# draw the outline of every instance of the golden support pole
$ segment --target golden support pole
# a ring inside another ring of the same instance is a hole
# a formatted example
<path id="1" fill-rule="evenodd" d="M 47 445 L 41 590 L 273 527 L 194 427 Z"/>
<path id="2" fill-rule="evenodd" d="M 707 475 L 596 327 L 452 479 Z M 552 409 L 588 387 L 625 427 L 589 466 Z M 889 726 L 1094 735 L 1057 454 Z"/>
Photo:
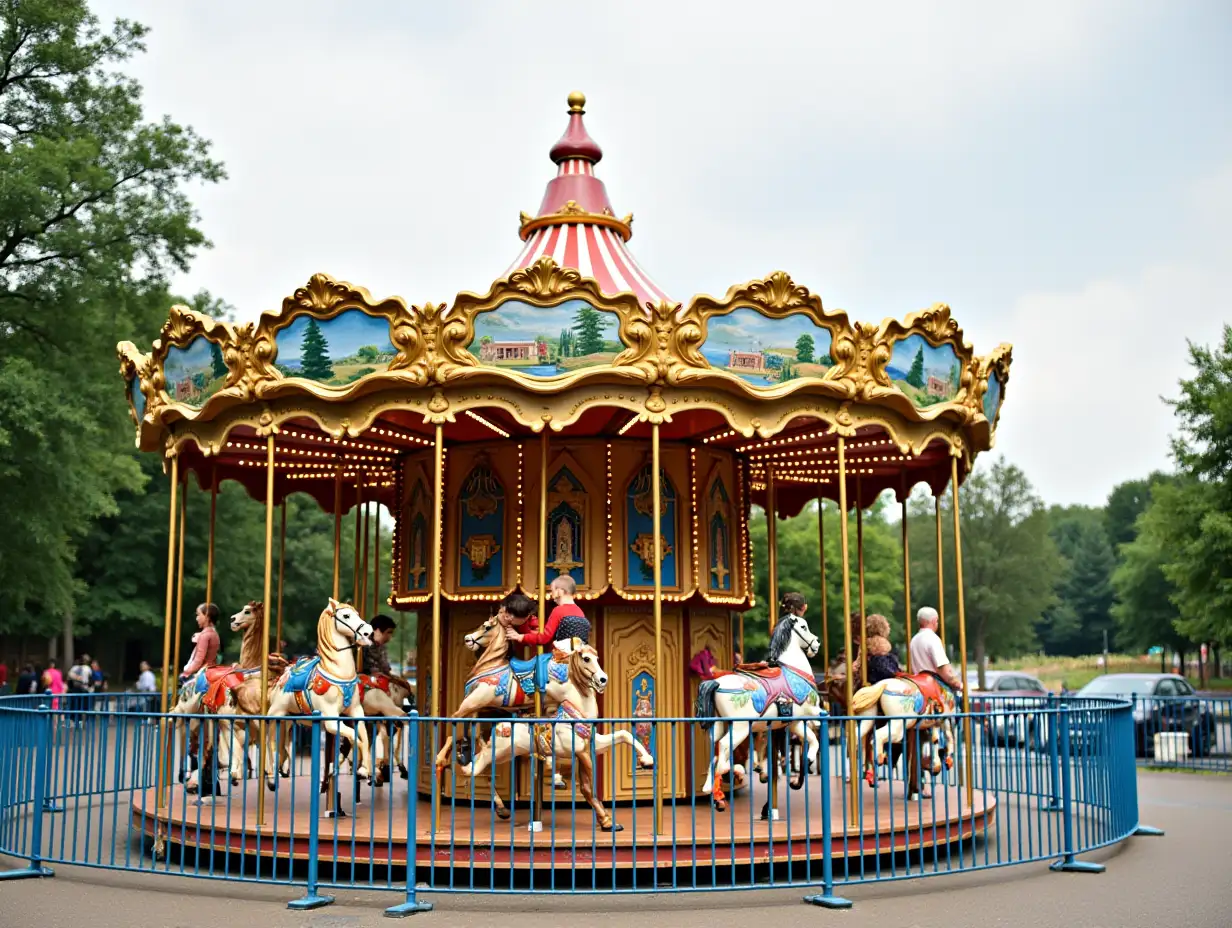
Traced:
<path id="1" fill-rule="evenodd" d="M 287 504 L 285 496 L 281 504 L 280 530 L 279 567 L 277 602 L 277 614 L 275 644 L 276 649 L 281 653 L 282 649 L 283 608 L 285 579 Z"/>
<path id="2" fill-rule="evenodd" d="M 904 646 L 906 654 L 906 666 L 908 674 L 912 672 L 909 646 L 911 638 L 911 589 L 909 535 L 908 530 L 908 498 L 904 496 L 901 506 L 901 524 L 903 559 L 904 596 L 904 611 L 905 633 Z"/>
<path id="3" fill-rule="evenodd" d="M 435 716 L 440 715 L 438 694 L 441 687 L 441 580 L 442 576 L 441 561 L 443 546 L 441 538 L 443 497 L 443 424 L 437 423 L 435 427 L 434 446 L 433 495 L 433 554 L 431 563 L 432 617 L 432 661 L 431 668 L 432 680 L 430 713 Z M 434 791 L 434 801 L 432 828 L 436 827 L 439 820 L 441 789 L 437 787 Z"/>
<path id="4" fill-rule="evenodd" d="M 370 555 L 370 539 L 369 535 L 370 519 L 370 501 L 364 501 L 362 523 L 363 550 L 360 589 L 357 608 L 362 613 L 367 602 L 368 580 L 368 571 Z"/>
<path id="5" fill-rule="evenodd" d="M 772 636 L 779 619 L 778 563 L 777 548 L 777 511 L 776 486 L 773 466 L 767 463 L 767 504 L 766 508 L 768 563 L 768 601 L 769 635 Z M 767 731 L 766 770 L 769 776 L 769 814 L 772 819 L 777 809 L 777 771 L 775 767 L 776 759 L 772 732 Z"/>
<path id="6" fill-rule="evenodd" d="M 372 582 L 372 614 L 375 615 L 379 611 L 380 587 L 380 558 L 381 553 L 380 542 L 381 538 L 380 515 L 380 502 L 373 502 L 373 520 L 374 552 Z"/>
<path id="7" fill-rule="evenodd" d="M 538 576 L 536 585 L 538 592 L 538 624 L 540 633 L 546 628 L 547 614 L 547 559 L 548 537 L 547 514 L 549 435 L 549 425 L 545 420 L 540 435 L 540 475 L 538 551 Z M 541 769 L 532 780 L 532 793 L 534 798 L 531 811 L 532 829 L 535 823 L 541 822 L 542 787 L 544 780 Z M 534 699 L 534 712 L 536 719 L 543 716 L 542 696 L 537 690 Z M 544 654 L 543 644 L 536 647 L 536 656 Z M 533 771 L 534 759 L 528 761 Z"/>
<path id="8" fill-rule="evenodd" d="M 207 570 L 205 602 L 213 602 L 213 584 L 215 553 L 215 537 L 216 515 L 218 488 L 216 465 L 212 470 L 210 508 L 207 550 Z"/>
<path id="9" fill-rule="evenodd" d="M 661 529 L 660 428 L 658 423 L 652 423 L 652 529 L 654 537 L 654 592 L 653 609 L 655 636 L 655 702 L 662 691 L 666 678 L 664 671 L 662 639 L 662 551 Z M 657 757 L 653 775 L 655 809 L 654 816 L 654 829 L 656 834 L 662 833 L 663 815 L 662 777 L 664 772 Z M 659 757 L 663 757 L 662 744 L 665 739 L 661 739 L 656 727 L 656 748 L 659 752 Z M 658 708 L 656 704 L 655 709 L 656 716 Z"/>
<path id="10" fill-rule="evenodd" d="M 828 592 L 826 578 L 825 545 L 824 538 L 824 496 L 819 492 L 818 497 L 818 527 L 821 604 L 822 637 L 823 649 L 823 667 L 828 670 L 829 664 L 828 617 Z"/>
<path id="11" fill-rule="evenodd" d="M 853 670 L 851 626 L 849 619 L 851 603 L 849 538 L 847 507 L 847 490 L 845 440 L 839 435 L 837 442 L 839 479 L 840 539 L 842 567 L 843 618 L 846 676 L 845 687 L 846 703 L 845 714 L 850 715 L 853 696 L 852 674 Z M 849 772 L 849 802 L 850 814 L 853 820 L 859 803 L 858 788 L 856 729 L 854 721 L 846 722 Z"/>
<path id="12" fill-rule="evenodd" d="M 267 465 L 265 503 L 265 529 L 263 604 L 271 603 L 273 564 L 273 556 L 275 457 L 275 439 L 272 434 L 267 437 Z M 267 723 L 263 717 L 269 713 L 268 659 L 269 653 L 268 615 L 267 611 L 261 644 L 260 685 L 262 719 L 259 726 L 259 770 L 265 775 L 267 756 Z M 258 786 L 257 793 L 257 821 L 259 826 L 265 823 L 265 790 Z"/>
<path id="13" fill-rule="evenodd" d="M 170 683 L 174 672 L 171 666 L 171 638 L 175 585 L 177 509 L 179 476 L 178 471 L 178 457 L 172 457 L 170 479 L 169 533 L 167 559 L 164 635 L 162 662 L 163 670 L 160 710 L 163 715 L 167 714 Z M 160 765 L 156 807 L 163 808 L 167 805 L 167 793 L 170 770 L 170 758 L 167 752 L 169 728 L 163 718 L 160 722 L 160 742 L 164 747 L 163 761 Z"/>
<path id="14" fill-rule="evenodd" d="M 967 684 L 967 657 L 960 520 L 958 461 L 954 456 L 951 460 L 951 477 L 953 497 L 953 527 L 955 539 L 956 592 L 959 629 L 959 642 L 962 690 L 962 710 L 964 714 L 970 713 L 969 696 Z M 973 752 L 971 719 L 968 714 L 964 719 L 965 745 L 965 772 L 968 806 L 973 802 Z"/>
<path id="15" fill-rule="evenodd" d="M 857 556 L 858 590 L 858 600 L 860 620 L 860 654 L 861 682 L 865 686 L 868 680 L 867 667 L 866 636 L 866 609 L 863 534 L 862 485 L 861 479 L 857 474 L 856 483 Z"/>
<path id="16" fill-rule="evenodd" d="M 363 494 L 362 485 L 362 472 L 357 472 L 355 506 L 354 559 L 352 597 L 351 604 L 355 606 L 357 610 L 362 609 L 362 600 L 360 587 L 361 583 L 362 515 Z M 439 535 L 435 536 L 439 539 Z"/>
<path id="17" fill-rule="evenodd" d="M 172 666 L 177 669 L 180 665 L 182 630 L 184 578 L 184 557 L 186 514 L 186 502 L 188 483 L 186 475 L 181 492 L 180 501 L 180 513 L 177 562 L 176 597 L 173 639 L 173 651 Z"/>
<path id="18" fill-rule="evenodd" d="M 339 464 L 335 479 L 334 516 L 334 541 L 332 597 L 336 600 L 340 597 L 340 554 L 342 527 L 342 475 L 341 466 Z"/>
<path id="19" fill-rule="evenodd" d="M 936 547 L 937 577 L 937 608 L 939 619 L 939 633 L 943 646 L 946 644 L 945 621 L 944 574 L 943 563 L 943 546 L 941 500 L 940 496 L 935 496 Z"/>

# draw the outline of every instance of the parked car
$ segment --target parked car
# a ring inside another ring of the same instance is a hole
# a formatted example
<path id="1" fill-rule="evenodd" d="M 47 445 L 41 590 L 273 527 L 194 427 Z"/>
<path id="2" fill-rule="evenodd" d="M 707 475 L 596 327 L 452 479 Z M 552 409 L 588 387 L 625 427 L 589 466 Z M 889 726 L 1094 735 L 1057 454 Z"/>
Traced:
<path id="1" fill-rule="evenodd" d="M 977 671 L 968 671 L 967 680 L 972 712 L 989 712 L 983 723 L 986 736 L 995 744 L 1033 744 L 1042 748 L 1047 729 L 1037 726 L 1037 716 L 1033 711 L 1042 707 L 1048 692 L 1040 680 L 1030 675 L 1016 671 L 985 671 L 985 688 L 979 689 Z"/>
<path id="2" fill-rule="evenodd" d="M 1197 695 L 1187 680 L 1177 674 L 1145 673 L 1123 673 L 1097 677 L 1078 691 L 1077 696 L 1117 696 L 1131 699 L 1134 704 L 1133 713 L 1135 736 L 1135 750 L 1139 757 L 1153 755 L 1155 734 L 1163 732 L 1188 732 L 1191 755 L 1200 757 L 1209 755 L 1215 744 L 1217 721 L 1215 714 L 1203 699 Z"/>

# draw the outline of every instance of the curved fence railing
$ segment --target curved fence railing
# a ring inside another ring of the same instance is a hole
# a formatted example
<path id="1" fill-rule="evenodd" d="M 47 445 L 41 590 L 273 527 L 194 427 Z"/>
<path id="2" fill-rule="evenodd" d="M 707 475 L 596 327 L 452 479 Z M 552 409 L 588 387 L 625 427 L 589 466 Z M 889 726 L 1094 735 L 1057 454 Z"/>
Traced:
<path id="1" fill-rule="evenodd" d="M 768 783 L 741 757 L 738 732 L 728 725 L 718 740 L 699 719 L 553 720 L 554 728 L 524 719 L 424 719 L 414 714 L 365 724 L 372 737 L 372 780 L 357 777 L 344 740 L 329 735 L 339 721 L 315 715 L 286 726 L 286 720 L 152 713 L 148 696 L 0 698 L 0 853 L 27 863 L 0 876 L 45 875 L 57 864 L 300 886 L 299 907 L 325 904 L 329 887 L 384 889 L 404 894 L 392 915 L 422 909 L 426 893 L 631 893 L 799 887 L 820 905 L 842 905 L 841 885 L 956 873 L 1053 860 L 1060 870 L 1094 867 L 1076 856 L 1122 840 L 1138 829 L 1135 750 L 1145 716 L 1137 702 L 1111 699 L 987 700 L 979 712 L 954 717 L 951 730 L 908 730 L 901 719 L 884 720 L 867 759 L 852 738 L 859 720 L 832 716 L 797 725 L 791 738 L 771 738 L 776 771 Z M 280 720 L 289 731 L 277 777 L 261 777 L 261 721 L 272 734 Z M 723 801 L 700 795 L 710 760 L 732 754 L 741 766 L 716 779 Z M 334 790 L 322 786 L 329 771 L 342 770 Z M 510 765 L 506 751 L 529 755 Z"/>

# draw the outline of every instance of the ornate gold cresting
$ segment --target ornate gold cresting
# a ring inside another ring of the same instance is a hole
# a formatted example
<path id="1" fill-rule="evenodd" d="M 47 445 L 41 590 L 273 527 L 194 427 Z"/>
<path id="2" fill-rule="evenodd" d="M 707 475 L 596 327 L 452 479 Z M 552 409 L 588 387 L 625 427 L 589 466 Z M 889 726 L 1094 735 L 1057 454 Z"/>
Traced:
<path id="1" fill-rule="evenodd" d="M 545 227 L 563 224 L 583 224 L 600 226 L 612 229 L 626 242 L 631 239 L 633 217 L 631 213 L 618 220 L 608 209 L 601 213 L 593 213 L 580 206 L 575 200 L 568 200 L 554 213 L 533 217 L 523 211 L 520 215 L 519 235 L 524 242 L 537 230 Z"/>

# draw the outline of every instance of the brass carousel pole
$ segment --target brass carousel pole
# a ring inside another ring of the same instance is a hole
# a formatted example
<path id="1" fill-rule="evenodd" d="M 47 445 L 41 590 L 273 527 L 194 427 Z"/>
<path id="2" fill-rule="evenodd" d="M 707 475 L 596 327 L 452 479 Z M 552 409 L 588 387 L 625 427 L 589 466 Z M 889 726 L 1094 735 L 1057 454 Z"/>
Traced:
<path id="1" fill-rule="evenodd" d="M 545 420 L 540 435 L 540 482 L 538 553 L 538 624 L 540 633 L 546 628 L 547 612 L 547 577 L 548 537 L 547 514 L 549 435 L 549 425 Z M 531 779 L 532 800 L 531 815 L 531 830 L 541 825 L 542 791 L 544 779 L 534 765 L 533 751 L 529 763 L 533 775 Z M 534 711 L 536 719 L 543 716 L 542 698 L 537 689 L 534 700 Z M 544 654 L 543 644 L 536 647 L 536 656 Z"/>
<path id="2" fill-rule="evenodd" d="M 847 489 L 845 439 L 840 435 L 837 440 L 839 480 L 840 543 L 842 565 L 843 618 L 846 676 L 845 687 L 846 705 L 845 714 L 850 715 L 853 698 L 852 671 L 852 646 L 851 625 L 849 618 L 851 604 L 850 563 L 847 505 Z M 858 787 L 856 730 L 854 721 L 850 720 L 845 723 L 848 754 L 849 800 L 850 814 L 853 819 L 859 802 Z"/>
<path id="3" fill-rule="evenodd" d="M 173 672 L 171 665 L 171 641 L 175 586 L 177 509 L 179 482 L 177 455 L 171 458 L 170 486 L 169 529 L 167 560 L 164 634 L 162 662 L 163 666 L 160 711 L 165 717 L 168 710 L 169 687 Z M 167 753 L 169 728 L 164 717 L 160 722 L 160 742 L 163 746 L 163 759 L 159 766 L 157 797 L 157 809 L 166 807 L 169 775 L 169 760 Z"/>
<path id="4" fill-rule="evenodd" d="M 372 581 L 372 612 L 374 616 L 379 610 L 380 588 L 380 557 L 381 551 L 380 502 L 373 502 L 373 521 L 374 551 Z"/>
<path id="5" fill-rule="evenodd" d="M 666 676 L 664 672 L 662 637 L 662 586 L 661 485 L 660 469 L 661 465 L 660 428 L 659 423 L 652 423 L 652 529 L 654 537 L 654 593 L 653 610 L 655 633 L 655 658 L 656 702 Z M 656 834 L 663 832 L 663 811 L 662 778 L 664 773 L 656 757 L 655 771 L 653 775 L 655 809 L 654 826 Z M 656 752 L 662 757 L 662 740 L 656 727 Z M 655 708 L 656 716 L 659 710 L 657 704 Z"/>
<path id="6" fill-rule="evenodd" d="M 339 462 L 335 480 L 334 513 L 334 540 L 332 597 L 336 600 L 340 597 L 340 560 L 342 509 L 342 474 L 341 465 Z"/>
<path id="7" fill-rule="evenodd" d="M 363 501 L 362 472 L 357 470 L 355 490 L 356 494 L 354 542 L 354 559 L 352 597 L 351 603 L 358 609 L 362 609 L 362 600 L 360 594 L 361 572 L 361 550 L 362 544 L 361 513 Z"/>
<path id="8" fill-rule="evenodd" d="M 177 559 L 176 600 L 173 639 L 173 649 L 172 668 L 178 668 L 180 664 L 182 629 L 184 577 L 184 558 L 186 511 L 186 502 L 188 483 L 186 473 L 180 497 L 178 551 Z"/>
<path id="9" fill-rule="evenodd" d="M 271 600 L 273 564 L 274 488 L 275 439 L 272 434 L 267 437 L 267 463 L 265 502 L 266 517 L 265 528 L 263 603 L 268 604 Z M 269 692 L 268 665 L 269 647 L 268 620 L 266 622 L 261 641 L 260 686 L 262 719 L 259 726 L 259 767 L 264 777 L 267 758 L 267 723 L 264 717 L 269 713 Z M 265 805 L 265 789 L 257 788 L 257 822 L 259 826 L 264 825 Z"/>
<path id="10" fill-rule="evenodd" d="M 941 499 L 940 495 L 934 495 L 935 505 L 936 540 L 937 606 L 939 621 L 939 633 L 943 646 L 946 644 L 945 621 L 945 611 L 942 522 Z"/>
<path id="11" fill-rule="evenodd" d="M 901 505 L 901 531 L 903 555 L 904 603 L 904 614 L 905 630 L 904 647 L 906 655 L 906 667 L 908 674 L 912 670 L 909 646 L 911 638 L 911 591 L 910 558 L 908 520 L 908 502 L 909 494 L 906 493 L 904 479 L 904 494 Z"/>
<path id="12" fill-rule="evenodd" d="M 370 539 L 369 535 L 370 521 L 370 501 L 365 500 L 363 504 L 362 530 L 363 546 L 362 565 L 357 608 L 362 613 L 365 609 L 365 605 L 367 601 L 368 581 L 368 571 L 370 555 Z"/>
<path id="13" fill-rule="evenodd" d="M 767 463 L 767 503 L 766 508 L 768 563 L 768 604 L 769 634 L 771 637 L 779 619 L 778 565 L 777 546 L 777 511 L 776 488 L 773 466 Z M 766 770 L 769 777 L 769 815 L 772 820 L 777 812 L 777 774 L 773 732 L 768 731 L 766 745 Z"/>
<path id="14" fill-rule="evenodd" d="M 441 672 L 441 588 L 442 576 L 441 561 L 443 546 L 441 541 L 443 494 L 443 425 L 438 422 L 435 427 L 434 447 L 433 496 L 433 548 L 431 581 L 432 597 L 432 658 L 431 671 L 432 677 L 430 714 L 439 716 L 439 695 Z M 441 790 L 439 784 L 433 791 L 432 829 L 436 828 L 439 821 Z"/>
<path id="15" fill-rule="evenodd" d="M 858 600 L 860 620 L 859 632 L 860 654 L 860 679 L 863 686 L 867 683 L 866 622 L 865 575 L 864 562 L 862 488 L 861 478 L 857 474 L 856 483 L 857 554 L 858 592 Z"/>
<path id="16" fill-rule="evenodd" d="M 823 651 L 823 667 L 829 668 L 828 613 L 828 592 L 826 578 L 825 545 L 824 538 L 824 496 L 819 491 L 818 496 L 818 529 L 820 580 L 821 620 Z"/>
<path id="17" fill-rule="evenodd" d="M 215 552 L 215 535 L 218 488 L 216 465 L 212 466 L 210 510 L 208 533 L 206 591 L 205 599 L 207 603 L 213 602 L 213 583 Z"/>
<path id="18" fill-rule="evenodd" d="M 964 714 L 970 713 L 969 696 L 967 684 L 967 657 L 960 521 L 958 462 L 956 457 L 951 457 L 951 477 L 953 497 L 953 525 L 955 540 L 956 589 L 959 630 L 959 638 L 962 690 L 962 710 Z M 968 715 L 964 718 L 965 752 L 965 774 L 968 806 L 973 802 L 973 752 L 971 719 Z"/>
<path id="19" fill-rule="evenodd" d="M 282 647 L 283 605 L 285 581 L 287 506 L 286 496 L 281 502 L 278 588 L 277 599 L 277 618 L 275 642 L 276 649 L 281 653 Z"/>

